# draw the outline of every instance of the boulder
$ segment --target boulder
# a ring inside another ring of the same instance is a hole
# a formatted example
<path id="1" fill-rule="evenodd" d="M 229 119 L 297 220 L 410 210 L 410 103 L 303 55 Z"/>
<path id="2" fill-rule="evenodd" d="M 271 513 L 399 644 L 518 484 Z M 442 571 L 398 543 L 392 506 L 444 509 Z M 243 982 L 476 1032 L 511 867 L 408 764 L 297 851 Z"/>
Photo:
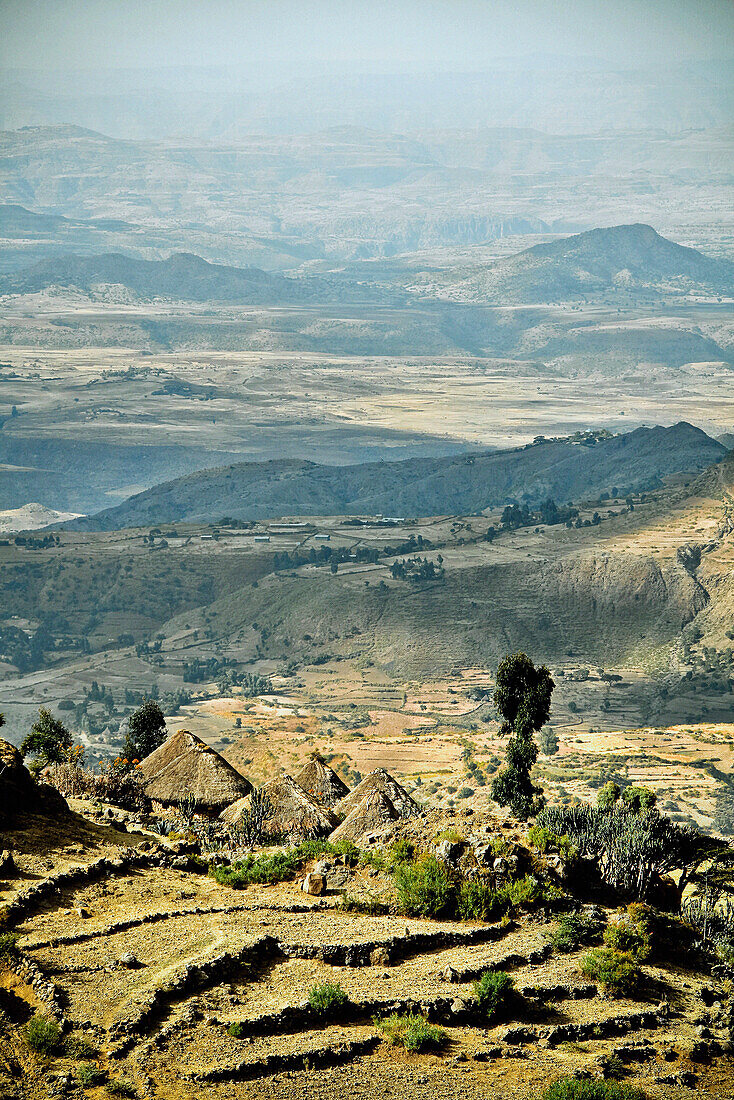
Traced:
<path id="1" fill-rule="evenodd" d="M 324 875 L 312 871 L 306 874 L 301 889 L 306 893 L 311 895 L 318 896 L 324 893 L 326 889 L 326 880 Z"/>
<path id="2" fill-rule="evenodd" d="M 121 955 L 118 961 L 119 966 L 126 969 L 136 969 L 141 965 L 136 955 L 130 953 L 126 953 Z"/>
<path id="3" fill-rule="evenodd" d="M 435 854 L 437 859 L 446 863 L 453 863 L 461 853 L 463 847 L 461 843 L 445 839 L 435 845 Z"/>

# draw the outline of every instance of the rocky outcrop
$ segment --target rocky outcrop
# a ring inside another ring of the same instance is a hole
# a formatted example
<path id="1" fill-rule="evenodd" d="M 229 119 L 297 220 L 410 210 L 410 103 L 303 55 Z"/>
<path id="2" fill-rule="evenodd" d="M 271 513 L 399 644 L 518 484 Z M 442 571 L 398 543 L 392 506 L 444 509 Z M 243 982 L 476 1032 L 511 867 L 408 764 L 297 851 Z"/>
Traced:
<path id="1" fill-rule="evenodd" d="M 19 750 L 8 741 L 0 738 L 0 824 L 10 825 L 17 815 L 24 813 L 44 813 L 55 816 L 62 815 L 69 812 L 67 804 L 61 795 L 54 788 L 44 784 L 37 784 L 24 764 Z"/>

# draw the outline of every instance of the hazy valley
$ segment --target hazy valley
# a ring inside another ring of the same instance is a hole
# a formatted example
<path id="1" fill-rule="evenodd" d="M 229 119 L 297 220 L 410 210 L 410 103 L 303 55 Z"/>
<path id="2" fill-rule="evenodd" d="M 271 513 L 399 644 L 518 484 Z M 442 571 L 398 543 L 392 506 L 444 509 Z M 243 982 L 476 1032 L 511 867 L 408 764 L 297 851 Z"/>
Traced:
<path id="1" fill-rule="evenodd" d="M 481 72 L 293 74 L 261 87 L 243 70 L 170 67 L 41 73 L 32 64 L 0 76 L 0 803 L 0 1093 L 18 1100 L 65 1096 L 319 1098 L 341 1095 L 528 1100 L 681 1100 L 732 1095 L 734 952 L 734 707 L 734 254 L 731 62 L 666 59 L 655 67 L 540 54 Z M 509 733 L 522 740 L 523 711 L 502 700 L 509 654 L 528 653 L 547 712 L 524 683 L 526 713 L 538 706 L 525 779 L 548 803 L 498 800 Z M 604 852 L 632 860 L 661 834 L 680 856 L 621 878 Z M 591 975 L 586 950 L 622 954 L 627 983 Z M 26 756 L 49 731 L 69 739 L 57 758 Z M 625 836 L 594 847 L 593 829 L 613 820 Z M 147 707 L 161 718 L 149 741 L 135 739 Z M 389 1028 L 429 1028 L 416 1048 Z M 498 983 L 497 1005 L 485 1011 L 480 982 Z"/>

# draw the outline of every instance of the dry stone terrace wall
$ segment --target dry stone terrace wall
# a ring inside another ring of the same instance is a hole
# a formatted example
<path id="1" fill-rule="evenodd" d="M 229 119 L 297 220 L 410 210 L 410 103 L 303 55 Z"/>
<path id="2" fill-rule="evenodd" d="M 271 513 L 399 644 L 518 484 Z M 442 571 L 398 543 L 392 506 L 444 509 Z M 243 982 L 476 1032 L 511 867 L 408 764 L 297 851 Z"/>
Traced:
<path id="1" fill-rule="evenodd" d="M 131 849 L 123 849 L 119 856 L 113 857 L 103 856 L 87 864 L 61 871 L 32 885 L 16 895 L 5 907 L 5 923 L 13 927 L 52 900 L 56 901 L 63 890 L 73 889 L 110 876 L 125 874 L 131 870 L 155 866 L 172 865 L 175 855 L 159 851 L 147 853 Z"/>
<path id="2" fill-rule="evenodd" d="M 15 923 L 23 929 L 17 975 L 31 985 L 42 1007 L 68 1030 L 87 1032 L 108 1061 L 110 1072 L 134 1080 L 141 1095 L 195 1097 L 204 1085 L 214 1100 L 224 1100 L 228 1083 L 281 1081 L 326 1073 L 330 1065 L 356 1069 L 364 1061 L 367 1084 L 360 1094 L 370 1099 L 369 1060 L 395 1058 L 376 1033 L 372 1018 L 395 1012 L 420 1012 L 447 1029 L 453 1042 L 446 1060 L 485 1074 L 512 1064 L 532 1068 L 539 1059 L 552 1066 L 608 1055 L 626 1039 L 624 1059 L 634 1073 L 652 1072 L 676 1045 L 674 1076 L 705 1080 L 706 1067 L 727 1054 L 727 1033 L 715 1024 L 717 1005 L 726 1003 L 726 992 L 717 986 L 694 1002 L 703 980 L 687 973 L 688 1002 L 614 1001 L 601 996 L 596 985 L 580 980 L 580 956 L 552 955 L 548 946 L 550 927 L 541 916 L 493 925 L 368 916 L 339 909 L 335 898 L 306 900 L 293 882 L 235 892 L 189 870 L 171 850 L 139 853 L 130 850 L 51 877 L 16 898 Z M 490 1023 L 480 1015 L 471 982 L 487 969 L 512 971 L 517 989 L 504 1019 Z M 337 1020 L 324 1020 L 306 1001 L 311 984 L 338 981 L 350 998 Z M 85 922 L 67 909 L 70 891 L 78 890 L 91 915 Z M 703 1035 L 695 1031 L 696 1011 L 710 1014 L 712 1028 Z M 651 990 L 659 987 L 660 973 L 650 967 Z M 569 1044 L 580 1044 L 584 1051 L 569 1054 Z M 237 1038 L 227 1032 L 230 1023 L 237 1023 Z"/>

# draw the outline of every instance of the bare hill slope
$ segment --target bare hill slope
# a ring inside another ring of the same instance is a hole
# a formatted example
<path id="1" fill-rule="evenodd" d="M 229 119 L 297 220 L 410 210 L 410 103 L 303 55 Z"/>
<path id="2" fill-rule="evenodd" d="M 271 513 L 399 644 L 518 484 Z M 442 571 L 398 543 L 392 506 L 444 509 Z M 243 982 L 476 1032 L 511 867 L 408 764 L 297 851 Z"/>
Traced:
<path id="1" fill-rule="evenodd" d="M 671 427 L 641 428 L 621 436 L 540 442 L 517 450 L 395 462 L 361 464 L 342 467 L 286 460 L 263 463 L 245 463 L 198 472 L 155 487 L 133 497 L 121 505 L 73 523 L 74 529 L 109 530 L 166 521 L 210 522 L 228 514 L 247 519 L 295 515 L 379 514 L 398 515 L 466 514 L 502 504 L 511 499 L 537 504 L 549 498 L 564 502 L 618 488 L 651 488 L 669 473 L 698 472 L 725 456 L 726 448 L 692 425 L 682 422 Z"/>
<path id="2" fill-rule="evenodd" d="M 558 300 L 570 300 L 618 291 L 647 289 L 668 294 L 706 290 L 729 295 L 734 292 L 734 264 L 708 257 L 694 249 L 683 247 L 661 236 L 648 224 L 631 224 L 595 229 L 561 240 L 541 244 L 499 261 L 485 271 L 457 285 L 455 296 L 474 296 L 493 301 L 534 303 Z"/>

